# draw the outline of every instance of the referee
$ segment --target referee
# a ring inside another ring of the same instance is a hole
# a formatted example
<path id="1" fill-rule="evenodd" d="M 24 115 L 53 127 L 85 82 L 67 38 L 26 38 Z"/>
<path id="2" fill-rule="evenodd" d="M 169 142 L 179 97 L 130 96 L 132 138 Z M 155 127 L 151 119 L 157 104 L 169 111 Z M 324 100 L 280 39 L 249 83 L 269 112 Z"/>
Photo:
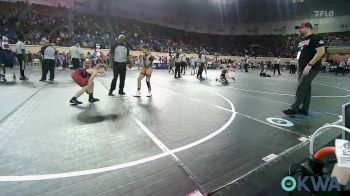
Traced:
<path id="1" fill-rule="evenodd" d="M 280 61 L 281 61 L 279 57 L 278 58 L 274 58 L 273 61 L 273 73 L 275 77 L 275 73 L 277 69 L 278 71 L 278 75 L 281 75 L 280 70 Z"/>
<path id="2" fill-rule="evenodd" d="M 203 71 L 206 61 L 205 51 L 206 50 L 202 49 L 199 55 L 200 65 L 199 64 L 199 69 L 197 73 L 197 79 L 201 79 L 199 80 L 205 79 L 202 76 Z"/>
<path id="3" fill-rule="evenodd" d="M 79 68 L 81 67 L 80 64 L 81 59 L 83 55 L 83 52 L 80 47 L 80 43 L 78 41 L 74 46 L 70 47 L 69 51 L 72 59 L 72 63 L 73 67 L 74 70 Z"/>
<path id="4" fill-rule="evenodd" d="M 109 92 L 108 96 L 115 96 L 112 92 L 116 89 L 116 85 L 119 74 L 120 76 L 119 91 L 119 95 L 125 95 L 125 92 L 123 91 L 125 83 L 126 71 L 126 64 L 129 59 L 129 50 L 126 46 L 125 41 L 125 36 L 120 34 L 117 40 L 117 43 L 113 46 L 112 47 L 110 51 L 110 55 L 113 59 L 113 78 Z"/>
<path id="5" fill-rule="evenodd" d="M 178 49 L 177 53 L 175 55 L 175 69 L 174 78 L 182 78 L 180 74 L 181 63 L 182 57 L 182 49 Z"/>
<path id="6" fill-rule="evenodd" d="M 57 53 L 57 52 L 55 48 L 51 46 L 49 40 L 45 40 L 44 43 L 44 47 L 42 47 L 41 52 L 43 56 L 42 67 L 42 76 L 40 80 L 38 80 L 43 82 L 46 81 L 46 77 L 49 70 L 50 72 L 50 79 L 48 80 L 52 81 L 54 80 L 55 62 L 57 61 L 55 61 Z"/>
<path id="7" fill-rule="evenodd" d="M 23 41 L 24 40 L 24 36 L 21 34 L 19 35 L 18 36 L 18 40 L 15 47 L 16 49 L 16 54 L 18 62 L 20 66 L 20 80 L 28 80 L 28 78 L 26 77 L 24 72 L 25 66 L 26 53 L 25 48 L 26 47 Z"/>
<path id="8" fill-rule="evenodd" d="M 298 79 L 299 83 L 296 91 L 295 102 L 291 105 L 291 109 L 284 110 L 283 112 L 287 115 L 294 115 L 298 113 L 302 114 L 307 116 L 311 100 L 311 85 L 313 80 L 317 75 L 322 67 L 321 62 L 322 58 L 325 54 L 325 50 L 324 41 L 321 36 L 314 34 L 313 33 L 311 24 L 307 22 L 304 22 L 294 28 L 298 29 L 302 39 L 298 46 L 299 50 L 297 57 L 298 61 Z"/>

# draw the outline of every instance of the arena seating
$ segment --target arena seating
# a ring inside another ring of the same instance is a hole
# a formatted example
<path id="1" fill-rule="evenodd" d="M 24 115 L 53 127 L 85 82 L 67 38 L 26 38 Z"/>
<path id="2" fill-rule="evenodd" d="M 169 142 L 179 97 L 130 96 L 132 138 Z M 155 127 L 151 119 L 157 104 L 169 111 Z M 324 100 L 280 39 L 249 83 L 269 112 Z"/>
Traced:
<path id="1" fill-rule="evenodd" d="M 161 52 L 167 52 L 181 47 L 185 53 L 196 53 L 203 47 L 210 54 L 241 56 L 247 55 L 272 57 L 273 56 L 290 57 L 296 51 L 296 47 L 299 37 L 297 34 L 291 35 L 275 35 L 253 36 L 245 35 L 237 36 L 201 34 L 163 27 L 154 24 L 150 24 L 130 19 L 110 16 L 105 21 L 99 16 L 80 13 L 73 13 L 73 32 L 69 32 L 68 16 L 70 12 L 69 9 L 35 4 L 30 5 L 23 3 L 0 2 L 1 20 L 0 34 L 7 36 L 14 41 L 18 30 L 24 33 L 27 44 L 39 44 L 43 36 L 56 45 L 63 46 L 71 46 L 75 41 L 80 41 L 83 47 L 88 47 L 93 48 L 97 42 L 103 48 L 109 48 L 114 42 L 116 36 L 120 34 L 126 35 L 128 43 L 133 50 L 138 50 L 141 44 L 146 43 L 150 45 L 152 51 Z M 350 45 L 350 34 L 346 32 L 339 33 L 323 34 L 327 44 L 336 46 L 341 45 Z M 23 12 L 27 8 L 28 11 L 25 16 L 26 20 L 20 20 L 19 13 Z M 106 21 L 112 26 L 112 30 L 107 28 Z"/>

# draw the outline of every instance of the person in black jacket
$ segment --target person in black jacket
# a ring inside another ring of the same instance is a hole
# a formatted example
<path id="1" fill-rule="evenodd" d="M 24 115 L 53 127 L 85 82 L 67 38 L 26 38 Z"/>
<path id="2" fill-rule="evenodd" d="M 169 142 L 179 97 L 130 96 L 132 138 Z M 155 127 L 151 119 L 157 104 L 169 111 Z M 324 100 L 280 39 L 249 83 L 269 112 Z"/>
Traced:
<path id="1" fill-rule="evenodd" d="M 14 52 L 11 51 L 8 44 L 4 44 L 4 49 L 1 48 L 0 51 L 0 64 L 2 64 L 3 68 L 3 74 L 1 74 L 1 78 L 3 81 L 7 81 L 6 77 L 5 76 L 6 72 L 6 68 L 8 68 L 12 69 L 13 75 L 13 79 L 16 80 L 16 75 L 13 69 L 14 62 L 16 57 L 14 53 Z"/>

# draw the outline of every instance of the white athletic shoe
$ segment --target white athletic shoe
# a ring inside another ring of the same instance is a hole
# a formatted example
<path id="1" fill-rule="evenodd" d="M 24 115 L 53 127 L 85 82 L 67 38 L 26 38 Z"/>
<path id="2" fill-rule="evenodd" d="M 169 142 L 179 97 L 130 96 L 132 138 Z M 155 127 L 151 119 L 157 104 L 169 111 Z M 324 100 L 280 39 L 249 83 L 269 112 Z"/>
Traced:
<path id="1" fill-rule="evenodd" d="M 141 92 L 138 90 L 136 93 L 135 97 L 141 97 Z"/>
<path id="2" fill-rule="evenodd" d="M 153 92 L 149 91 L 147 97 L 152 97 L 152 93 Z"/>

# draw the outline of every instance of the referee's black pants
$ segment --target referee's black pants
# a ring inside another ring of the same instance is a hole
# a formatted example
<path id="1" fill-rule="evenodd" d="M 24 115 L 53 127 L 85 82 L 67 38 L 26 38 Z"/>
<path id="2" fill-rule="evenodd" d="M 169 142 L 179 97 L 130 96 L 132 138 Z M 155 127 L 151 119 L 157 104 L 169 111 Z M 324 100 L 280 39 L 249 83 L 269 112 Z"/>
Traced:
<path id="1" fill-rule="evenodd" d="M 274 64 L 274 69 L 273 67 L 274 76 L 276 71 L 277 70 L 278 70 L 278 74 L 281 75 L 280 72 L 280 64 Z"/>
<path id="2" fill-rule="evenodd" d="M 54 80 L 55 72 L 54 74 L 55 70 L 55 60 L 49 59 L 43 59 L 42 64 L 42 75 L 41 80 L 46 80 L 46 77 L 49 70 L 50 72 L 50 80 Z"/>
<path id="3" fill-rule="evenodd" d="M 246 72 L 248 72 L 248 64 L 244 64 L 245 73 Z"/>
<path id="4" fill-rule="evenodd" d="M 202 77 L 203 79 L 202 75 L 204 67 L 204 63 L 202 63 L 199 65 L 199 69 L 197 73 L 197 78 L 201 79 Z"/>
<path id="5" fill-rule="evenodd" d="M 175 65 L 175 72 L 174 76 L 175 78 L 178 77 L 179 79 L 180 75 L 180 69 L 181 63 L 180 62 L 176 62 Z"/>
<path id="6" fill-rule="evenodd" d="M 111 83 L 110 92 L 111 93 L 116 89 L 116 85 L 119 74 L 120 76 L 119 89 L 119 93 L 122 93 L 124 88 L 125 83 L 126 71 L 126 63 L 124 62 L 113 62 L 113 79 Z"/>
<path id="7" fill-rule="evenodd" d="M 319 70 L 310 70 L 309 74 L 306 75 L 299 71 L 298 74 L 298 86 L 296 92 L 295 100 L 294 104 L 291 105 L 291 108 L 295 110 L 299 110 L 300 109 L 299 107 L 301 106 L 301 110 L 309 111 L 309 108 L 311 100 L 311 87 L 313 79 L 316 77 L 319 72 Z"/>
<path id="8" fill-rule="evenodd" d="M 73 68 L 72 69 L 74 70 L 80 68 L 80 59 L 78 58 L 72 58 L 72 62 Z"/>
<path id="9" fill-rule="evenodd" d="M 295 65 L 290 65 L 290 74 L 295 74 L 296 65 L 295 67 Z"/>
<path id="10" fill-rule="evenodd" d="M 25 66 L 24 58 L 22 54 L 17 54 L 17 58 L 20 68 L 20 77 L 22 78 L 26 77 L 25 76 L 24 72 Z"/>

